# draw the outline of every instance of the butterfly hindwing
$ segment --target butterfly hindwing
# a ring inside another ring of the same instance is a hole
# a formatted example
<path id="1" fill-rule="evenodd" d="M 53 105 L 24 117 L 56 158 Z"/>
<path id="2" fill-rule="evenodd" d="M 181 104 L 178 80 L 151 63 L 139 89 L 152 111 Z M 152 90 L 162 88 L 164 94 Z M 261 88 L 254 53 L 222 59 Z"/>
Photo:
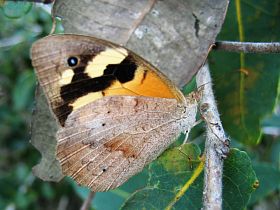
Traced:
<path id="1" fill-rule="evenodd" d="M 57 157 L 61 164 L 65 174 L 75 179 L 79 184 L 90 187 L 94 191 L 105 191 L 117 187 L 123 183 L 129 178 L 142 170 L 145 165 L 153 160 L 161 153 L 183 132 L 190 128 L 195 119 L 194 105 L 187 108 L 179 104 L 176 99 L 155 98 L 138 96 L 115 96 L 99 99 L 70 114 L 64 128 L 60 129 L 57 136 L 58 142 Z"/>

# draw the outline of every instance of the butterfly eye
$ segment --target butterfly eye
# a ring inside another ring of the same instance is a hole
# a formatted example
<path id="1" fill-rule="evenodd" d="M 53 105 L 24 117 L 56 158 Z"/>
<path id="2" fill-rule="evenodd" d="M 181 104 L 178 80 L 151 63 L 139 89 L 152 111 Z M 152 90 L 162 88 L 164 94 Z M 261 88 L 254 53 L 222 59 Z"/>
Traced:
<path id="1" fill-rule="evenodd" d="M 73 67 L 77 65 L 78 63 L 78 59 L 79 58 L 75 57 L 72 56 L 68 58 L 67 62 L 70 67 Z"/>

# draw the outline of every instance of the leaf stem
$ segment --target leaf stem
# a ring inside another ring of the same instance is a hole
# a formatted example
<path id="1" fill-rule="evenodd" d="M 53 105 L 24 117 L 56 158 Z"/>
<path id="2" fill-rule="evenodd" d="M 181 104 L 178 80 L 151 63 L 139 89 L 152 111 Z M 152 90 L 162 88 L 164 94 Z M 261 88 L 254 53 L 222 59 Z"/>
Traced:
<path id="1" fill-rule="evenodd" d="M 173 206 L 185 193 L 189 188 L 190 186 L 197 178 L 201 173 L 202 172 L 204 167 L 205 159 L 206 158 L 202 157 L 200 162 L 196 169 L 194 171 L 191 177 L 178 192 L 175 196 L 173 200 L 169 203 L 165 210 L 171 210 Z"/>
<path id="2" fill-rule="evenodd" d="M 239 97 L 239 101 L 240 117 L 241 123 L 244 128 L 246 128 L 244 116 L 244 91 L 245 75 L 243 71 L 238 71 L 240 72 Z M 241 5 L 240 0 L 235 0 L 236 11 L 238 28 L 239 36 L 239 40 L 242 42 L 244 42 L 245 38 L 244 34 L 242 18 Z M 242 51 L 240 54 L 240 70 L 245 69 L 245 55 Z"/>

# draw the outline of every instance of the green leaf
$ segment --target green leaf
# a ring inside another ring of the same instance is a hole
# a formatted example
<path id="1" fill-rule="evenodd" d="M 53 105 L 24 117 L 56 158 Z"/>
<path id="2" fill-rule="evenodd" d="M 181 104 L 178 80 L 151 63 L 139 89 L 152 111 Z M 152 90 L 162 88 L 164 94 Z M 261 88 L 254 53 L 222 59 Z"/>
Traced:
<path id="1" fill-rule="evenodd" d="M 14 109 L 17 110 L 22 110 L 27 108 L 27 107 L 30 103 L 30 101 L 33 101 L 33 97 L 35 88 L 35 79 L 34 72 L 32 71 L 26 71 L 21 74 L 20 74 L 18 78 L 15 86 L 13 92 L 13 99 Z"/>
<path id="2" fill-rule="evenodd" d="M 174 205 L 175 209 L 201 209 L 201 204 L 203 180 L 203 175 L 201 169 L 197 166 L 201 166 L 200 155 L 200 148 L 194 144 L 186 144 L 181 147 L 177 147 L 170 149 L 165 152 L 155 161 L 150 165 L 149 170 L 150 176 L 148 185 L 144 188 L 134 193 L 123 205 L 122 209 L 164 209 L 173 202 L 176 196 L 177 195 L 181 194 L 183 186 L 193 175 L 195 171 L 199 172 L 196 177 L 198 179 L 191 181 L 193 182 L 190 189 L 188 189 L 181 199 Z"/>
<path id="3" fill-rule="evenodd" d="M 273 114 L 273 115 L 269 117 L 264 119 L 262 122 L 262 126 L 272 127 L 276 127 L 280 128 L 280 116 L 275 114 Z"/>
<path id="4" fill-rule="evenodd" d="M 223 186 L 223 209 L 230 210 L 237 210 L 244 209 L 247 205 L 251 195 L 257 188 L 259 182 L 253 169 L 251 161 L 249 157 L 246 152 L 241 151 L 237 149 L 231 149 L 228 157 L 224 163 Z"/>
<path id="5" fill-rule="evenodd" d="M 10 1 L 6 1 L 3 6 L 3 10 L 6 17 L 11 18 L 19 18 L 26 14 L 30 11 L 32 7 L 32 3 L 26 2 Z"/>
<path id="6" fill-rule="evenodd" d="M 92 207 L 97 210 L 101 210 L 105 209 L 108 210 L 112 210 L 119 209 L 119 208 L 126 199 L 135 191 L 146 186 L 148 177 L 148 173 L 146 168 L 142 172 L 134 176 L 127 182 L 123 185 L 117 189 L 106 192 L 98 192 L 96 193 L 92 202 Z M 89 193 L 89 189 L 87 188 L 78 186 L 73 180 L 69 178 L 69 179 L 78 195 L 84 200 L 86 199 Z"/>
<path id="7" fill-rule="evenodd" d="M 214 78 L 219 78 L 214 82 L 215 92 L 217 97 L 223 123 L 230 136 L 243 143 L 249 145 L 254 145 L 258 143 L 261 137 L 262 133 L 260 124 L 263 118 L 272 112 L 275 105 L 278 92 L 280 67 L 280 62 L 279 55 L 273 54 L 243 54 L 219 52 L 211 52 L 210 66 Z M 238 11 L 235 2 L 240 2 L 239 0 L 231 2 L 223 28 L 218 39 L 223 40 L 232 40 L 258 42 L 266 41 L 267 42 L 275 41 L 280 39 L 280 27 L 277 27 L 280 17 L 278 0 L 265 1 L 249 0 L 241 1 L 241 14 Z M 239 16 L 241 22 L 236 21 Z M 241 31 L 239 36 L 238 31 Z"/>
<path id="8" fill-rule="evenodd" d="M 194 76 L 191 81 L 190 79 L 190 82 L 189 82 L 183 87 L 182 92 L 185 94 L 183 95 L 187 95 L 193 91 L 197 90 L 196 83 L 196 79 Z"/>
<path id="9" fill-rule="evenodd" d="M 200 158 L 200 148 L 194 144 L 186 144 L 181 147 L 173 148 L 166 151 L 163 155 L 150 165 L 150 176 L 149 181 L 146 187 L 135 192 L 124 204 L 121 209 L 185 209 L 201 209 L 202 205 L 203 177 L 203 163 Z M 254 185 L 257 181 L 256 176 L 252 168 L 250 160 L 247 154 L 236 149 L 230 151 L 229 158 L 225 161 L 223 182 L 224 184 L 223 189 L 224 209 L 242 209 L 246 207 L 251 194 L 255 190 Z"/>
<path id="10" fill-rule="evenodd" d="M 147 183 L 148 175 L 147 169 L 145 169 L 145 170 L 130 179 L 130 180 L 120 187 L 114 190 L 112 190 L 108 192 L 102 192 L 96 193 L 96 195 L 93 202 L 93 207 L 97 210 L 101 210 L 105 209 L 108 210 L 112 210 L 119 209 L 123 202 L 135 191 L 139 189 L 144 187 Z"/>
<path id="11" fill-rule="evenodd" d="M 54 199 L 55 195 L 55 193 L 53 189 L 51 188 L 50 183 L 46 182 L 44 182 L 43 184 L 42 182 L 41 189 L 42 192 L 41 192 L 44 197 L 50 200 L 53 199 Z"/>
<path id="12" fill-rule="evenodd" d="M 280 151 L 279 153 L 280 149 L 280 137 L 279 137 L 275 139 L 275 143 L 273 144 L 270 156 L 271 162 L 280 169 Z"/>
<path id="13" fill-rule="evenodd" d="M 259 181 L 259 186 L 257 190 L 253 193 L 251 198 L 250 200 L 250 204 L 253 204 L 262 199 L 273 192 L 274 191 L 278 189 L 279 191 L 280 187 L 280 170 L 268 163 L 253 162 L 253 167 L 258 177 Z"/>

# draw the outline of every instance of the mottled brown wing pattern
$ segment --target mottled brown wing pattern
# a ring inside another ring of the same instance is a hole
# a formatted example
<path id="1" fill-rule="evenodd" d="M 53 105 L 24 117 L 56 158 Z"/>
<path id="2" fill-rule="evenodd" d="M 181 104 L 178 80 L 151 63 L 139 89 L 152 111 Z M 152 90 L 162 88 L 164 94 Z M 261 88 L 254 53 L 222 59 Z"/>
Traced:
<path id="1" fill-rule="evenodd" d="M 141 171 L 145 165 L 152 161 L 168 147 L 176 138 L 182 132 L 189 130 L 195 121 L 196 109 L 196 104 L 194 103 L 179 104 L 176 99 L 155 98 L 138 96 L 116 96 L 112 97 L 105 97 L 87 105 L 71 113 L 65 123 L 65 127 L 60 129 L 57 135 L 58 142 L 57 153 L 57 157 L 62 166 L 63 173 L 74 178 L 81 185 L 88 186 L 94 191 L 106 191 L 117 187 L 123 183 L 132 176 Z"/>

